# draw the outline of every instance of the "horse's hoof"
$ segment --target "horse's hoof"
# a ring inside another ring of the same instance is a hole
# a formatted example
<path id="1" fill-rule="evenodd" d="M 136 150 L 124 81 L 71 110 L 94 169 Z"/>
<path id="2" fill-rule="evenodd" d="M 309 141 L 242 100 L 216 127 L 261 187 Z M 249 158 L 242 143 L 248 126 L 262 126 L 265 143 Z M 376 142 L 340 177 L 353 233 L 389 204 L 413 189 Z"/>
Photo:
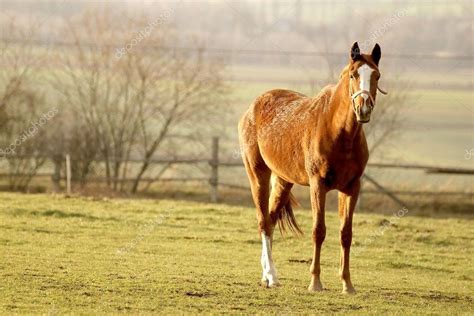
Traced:
<path id="1" fill-rule="evenodd" d="M 342 293 L 348 295 L 352 295 L 356 294 L 356 291 L 354 287 L 344 287 L 342 291 Z"/>
<path id="2" fill-rule="evenodd" d="M 324 289 L 321 283 L 320 282 L 315 284 L 310 284 L 308 288 L 308 291 L 311 292 L 320 292 L 324 290 Z"/>
<path id="3" fill-rule="evenodd" d="M 277 280 L 275 280 L 271 282 L 268 282 L 268 288 L 272 288 L 279 287 L 281 286 L 280 282 Z"/>
<path id="4" fill-rule="evenodd" d="M 270 281 L 267 279 L 262 279 L 261 282 L 261 286 L 265 288 L 271 288 L 280 287 L 281 285 L 279 281 L 278 280 L 274 280 Z"/>

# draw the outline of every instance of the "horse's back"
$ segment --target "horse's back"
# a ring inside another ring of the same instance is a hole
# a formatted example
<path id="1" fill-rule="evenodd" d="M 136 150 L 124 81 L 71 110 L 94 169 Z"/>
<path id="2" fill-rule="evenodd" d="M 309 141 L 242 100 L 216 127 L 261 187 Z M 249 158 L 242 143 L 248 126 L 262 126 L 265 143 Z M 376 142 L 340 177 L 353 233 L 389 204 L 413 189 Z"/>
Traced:
<path id="1" fill-rule="evenodd" d="M 297 107 L 305 100 L 310 100 L 306 95 L 294 91 L 281 89 L 274 89 L 266 92 L 257 98 L 250 107 L 249 112 L 253 119 L 253 120 L 257 127 L 264 127 L 274 123 L 274 120 L 284 116 Z"/>
<path id="2" fill-rule="evenodd" d="M 251 105 L 240 121 L 239 126 L 240 138 L 242 149 L 246 155 L 258 155 L 264 160 L 266 165 L 274 172 L 289 182 L 296 183 L 303 181 L 304 175 L 300 174 L 291 175 L 284 172 L 279 172 L 283 166 L 292 166 L 294 171 L 304 169 L 304 161 L 303 152 L 301 149 L 301 143 L 308 125 L 306 121 L 310 120 L 312 99 L 303 94 L 289 90 L 278 89 L 266 92 L 257 98 Z"/>

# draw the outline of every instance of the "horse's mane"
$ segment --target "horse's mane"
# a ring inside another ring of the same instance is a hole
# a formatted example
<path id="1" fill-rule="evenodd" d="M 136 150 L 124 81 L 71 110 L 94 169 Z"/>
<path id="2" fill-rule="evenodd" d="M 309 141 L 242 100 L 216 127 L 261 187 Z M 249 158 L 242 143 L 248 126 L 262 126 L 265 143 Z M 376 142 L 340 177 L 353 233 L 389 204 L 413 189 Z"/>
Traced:
<path id="1" fill-rule="evenodd" d="M 350 66 L 351 65 L 346 65 L 340 74 L 339 79 L 343 79 L 342 78 L 346 73 L 348 73 Z"/>
<path id="2" fill-rule="evenodd" d="M 312 98 L 311 107 L 312 108 L 318 108 L 316 107 L 327 109 L 328 104 L 330 101 L 333 95 L 335 89 L 338 83 L 333 83 L 335 84 L 330 84 L 322 88 L 320 92 L 314 97 Z M 349 64 L 344 67 L 339 76 L 339 80 L 340 80 L 349 72 L 350 64 Z"/>
<path id="3" fill-rule="evenodd" d="M 311 107 L 312 109 L 317 108 L 323 108 L 323 109 L 327 108 L 330 99 L 333 91 L 334 85 L 330 84 L 321 89 L 321 90 L 316 96 L 312 98 Z"/>

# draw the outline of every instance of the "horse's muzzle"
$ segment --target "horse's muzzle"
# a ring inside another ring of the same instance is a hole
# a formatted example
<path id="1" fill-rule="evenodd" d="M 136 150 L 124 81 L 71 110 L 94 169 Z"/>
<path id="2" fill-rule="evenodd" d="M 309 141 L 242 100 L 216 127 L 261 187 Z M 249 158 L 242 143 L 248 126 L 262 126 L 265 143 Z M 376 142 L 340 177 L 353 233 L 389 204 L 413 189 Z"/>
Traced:
<path id="1" fill-rule="evenodd" d="M 364 100 L 362 104 L 354 106 L 354 111 L 356 115 L 357 121 L 360 123 L 367 123 L 370 121 L 370 117 L 373 109 L 373 105 L 371 104 L 371 100 Z"/>
<path id="2" fill-rule="evenodd" d="M 360 123 L 366 123 L 370 121 L 370 116 L 374 107 L 375 100 L 372 96 L 369 91 L 364 90 L 360 90 L 351 96 L 351 98 L 353 109 L 356 115 L 357 121 Z M 356 102 L 359 100 L 361 102 Z"/>

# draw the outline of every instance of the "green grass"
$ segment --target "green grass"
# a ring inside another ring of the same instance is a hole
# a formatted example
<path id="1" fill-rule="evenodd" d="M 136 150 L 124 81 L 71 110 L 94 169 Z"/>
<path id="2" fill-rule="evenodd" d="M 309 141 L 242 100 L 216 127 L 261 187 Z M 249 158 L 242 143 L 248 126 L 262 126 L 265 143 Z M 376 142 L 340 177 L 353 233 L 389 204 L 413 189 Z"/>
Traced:
<path id="1" fill-rule="evenodd" d="M 95 200 L 91 198 L 65 198 L 61 196 L 8 194 L 2 192 L 0 213 L 0 312 L 60 314 L 70 312 L 82 314 L 127 312 L 132 313 L 226 312 L 243 313 L 325 313 L 454 314 L 470 314 L 473 310 L 473 271 L 470 253 L 473 247 L 473 230 L 471 220 L 411 218 L 409 212 L 380 236 L 369 240 L 390 217 L 364 214 L 356 214 L 354 226 L 354 244 L 355 254 L 352 258 L 353 281 L 358 291 L 354 297 L 340 294 L 341 286 L 338 277 L 338 221 L 336 213 L 328 211 L 327 220 L 328 232 L 322 255 L 322 279 L 327 290 L 316 294 L 305 291 L 309 281 L 310 238 L 311 216 L 309 210 L 297 210 L 297 218 L 307 234 L 303 239 L 276 237 L 274 254 L 282 285 L 279 289 L 266 289 L 259 287 L 260 271 L 260 246 L 253 209 L 223 205 L 161 200 Z"/>

